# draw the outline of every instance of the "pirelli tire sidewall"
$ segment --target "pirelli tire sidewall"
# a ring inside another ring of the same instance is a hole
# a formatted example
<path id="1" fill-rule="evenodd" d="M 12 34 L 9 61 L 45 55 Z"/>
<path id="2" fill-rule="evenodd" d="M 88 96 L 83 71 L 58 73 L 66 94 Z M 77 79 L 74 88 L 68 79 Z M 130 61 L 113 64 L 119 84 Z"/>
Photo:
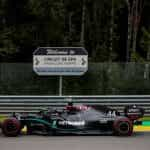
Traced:
<path id="1" fill-rule="evenodd" d="M 113 126 L 114 134 L 118 136 L 131 136 L 133 132 L 133 125 L 132 121 L 127 118 L 119 118 L 114 121 Z"/>
<path id="2" fill-rule="evenodd" d="M 2 128 L 2 133 L 6 136 L 15 137 L 13 136 L 18 136 L 20 133 L 21 129 L 21 125 L 20 121 L 15 118 L 9 118 L 5 120 L 4 121 L 1 126 Z"/>

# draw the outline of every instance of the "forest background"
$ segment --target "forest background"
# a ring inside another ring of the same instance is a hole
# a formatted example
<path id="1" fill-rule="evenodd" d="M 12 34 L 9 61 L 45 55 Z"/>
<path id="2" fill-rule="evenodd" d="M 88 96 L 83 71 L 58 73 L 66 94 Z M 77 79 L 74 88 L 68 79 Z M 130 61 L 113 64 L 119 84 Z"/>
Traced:
<path id="1" fill-rule="evenodd" d="M 70 46 L 77 47 L 82 46 L 87 49 L 89 56 L 89 71 L 84 76 L 78 77 L 64 77 L 63 84 L 64 84 L 63 91 L 64 94 L 88 95 L 101 94 L 150 94 L 150 75 L 149 71 L 150 51 L 150 0 L 0 0 L 0 84 L 0 94 L 52 94 L 54 95 L 58 93 L 58 77 L 39 77 L 32 72 L 32 56 L 33 52 L 37 47 L 41 46 L 45 47 L 58 46 L 66 47 Z M 40 87 L 41 83 L 44 87 Z"/>

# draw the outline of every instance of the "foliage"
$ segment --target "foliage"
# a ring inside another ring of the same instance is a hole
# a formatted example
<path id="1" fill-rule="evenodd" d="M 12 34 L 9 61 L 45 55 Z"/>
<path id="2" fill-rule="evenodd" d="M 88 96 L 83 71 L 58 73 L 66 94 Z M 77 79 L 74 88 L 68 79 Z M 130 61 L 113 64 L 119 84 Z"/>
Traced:
<path id="1" fill-rule="evenodd" d="M 145 68 L 145 63 L 127 63 L 129 64 L 123 63 L 89 63 L 89 71 L 83 76 L 67 77 L 63 77 L 63 95 L 105 95 L 112 94 L 116 95 L 127 94 L 150 94 L 150 73 L 148 78 L 144 78 Z M 32 64 L 24 63 L 17 64 L 13 63 L 2 63 L 0 66 L 1 75 L 0 73 L 0 94 L 3 95 L 58 95 L 59 83 L 59 78 L 50 76 L 51 77 L 43 77 L 45 76 L 40 77 L 35 74 L 32 70 Z"/>
<path id="2" fill-rule="evenodd" d="M 131 55 L 131 62 L 144 62 L 144 58 L 141 57 L 139 53 L 135 52 L 132 52 Z"/>
<path id="3" fill-rule="evenodd" d="M 142 28 L 142 31 L 143 35 L 140 42 L 141 46 L 146 53 L 150 53 L 150 29 L 148 30 L 144 28 Z"/>
<path id="4" fill-rule="evenodd" d="M 63 92 L 65 94 L 80 94 L 84 95 L 107 94 L 149 94 L 150 89 L 149 82 L 149 71 L 145 64 L 137 66 L 143 66 L 140 68 L 136 68 L 136 61 L 142 63 L 150 60 L 150 27 L 149 29 L 150 21 L 149 17 L 150 11 L 150 0 L 145 0 L 144 6 L 137 36 L 136 53 L 134 48 L 131 54 L 131 61 L 134 61 L 133 65 L 123 64 L 110 64 L 113 62 L 124 62 L 126 59 L 128 19 L 127 0 L 57 0 L 0 0 L 0 62 L 31 62 L 33 51 L 40 46 L 81 46 L 81 33 L 85 33 L 83 34 L 85 48 L 88 50 L 89 56 L 89 62 L 96 62 L 98 63 L 90 65 L 89 70 L 84 76 L 78 77 L 65 77 L 63 80 L 64 87 Z M 0 76 L 0 94 L 52 94 L 54 95 L 58 93 L 58 77 L 38 77 L 34 74 L 33 76 L 31 65 L 29 68 L 24 65 L 18 68 L 13 70 L 13 63 L 11 67 L 8 66 L 0 68 L 1 73 Z M 110 62 L 107 64 L 104 63 L 100 64 L 98 62 Z M 83 14 L 83 9 L 85 12 L 85 17 Z M 24 70 L 29 71 L 24 74 Z M 144 78 L 144 74 L 146 74 L 146 78 Z"/>
<path id="5" fill-rule="evenodd" d="M 93 0 L 85 0 L 84 4 L 82 0 L 0 0 L 0 55 L 1 61 L 20 61 L 19 56 L 22 61 L 31 61 L 32 53 L 36 47 L 41 46 L 80 46 L 80 40 L 82 21 L 82 6 L 85 4 L 85 13 L 84 36 L 85 46 L 89 53 L 90 60 L 95 61 L 123 61 L 125 60 L 127 33 L 127 7 L 126 0 Z M 149 25 L 149 12 L 150 2 L 147 0 L 145 0 L 145 6 L 143 12 L 142 23 L 139 31 L 143 33 L 142 28 Z M 140 35 L 139 33 L 137 41 L 141 40 L 142 42 L 137 44 L 137 52 L 140 56 L 138 59 L 142 57 L 145 50 L 146 46 L 139 48 L 141 43 L 145 41 L 145 37 Z M 111 14 L 112 7 L 115 13 Z M 111 34 L 111 27 L 113 30 L 113 34 Z M 138 52 L 142 50 L 142 54 Z M 111 20 L 114 20 L 112 25 Z M 110 44 L 112 39 L 112 45 Z"/>

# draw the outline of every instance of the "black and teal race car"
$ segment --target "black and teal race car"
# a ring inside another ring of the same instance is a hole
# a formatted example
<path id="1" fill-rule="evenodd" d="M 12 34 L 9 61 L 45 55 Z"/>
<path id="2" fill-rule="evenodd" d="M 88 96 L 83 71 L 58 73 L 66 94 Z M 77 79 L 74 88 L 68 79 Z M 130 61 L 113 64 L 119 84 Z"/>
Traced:
<path id="1" fill-rule="evenodd" d="M 26 126 L 28 135 L 29 134 L 37 134 L 56 135 L 75 134 L 82 135 L 99 134 L 97 135 L 104 134 L 112 134 L 120 136 L 128 136 L 132 135 L 133 131 L 133 124 L 138 123 L 138 118 L 142 117 L 144 113 L 143 109 L 139 107 L 135 106 L 130 106 L 125 108 L 124 110 L 124 114 L 121 114 L 117 111 L 104 106 L 91 106 L 81 105 L 77 106 L 72 104 L 70 104 L 63 108 L 55 109 L 50 108 L 45 110 L 42 110 L 38 113 L 34 115 L 28 114 L 13 114 L 13 116 L 5 120 L 2 124 L 2 131 L 4 135 L 9 136 L 16 136 L 20 134 L 21 133 L 21 129 L 25 127 Z"/>

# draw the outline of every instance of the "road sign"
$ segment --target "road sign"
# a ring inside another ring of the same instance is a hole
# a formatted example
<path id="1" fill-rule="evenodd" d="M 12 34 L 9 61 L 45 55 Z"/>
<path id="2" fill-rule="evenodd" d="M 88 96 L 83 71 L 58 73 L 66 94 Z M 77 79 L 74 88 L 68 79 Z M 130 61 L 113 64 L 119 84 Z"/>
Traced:
<path id="1" fill-rule="evenodd" d="M 38 47 L 33 54 L 33 70 L 39 75 L 57 75 L 61 76 L 68 75 L 82 75 L 87 71 L 88 67 L 88 54 L 85 48 L 79 47 Z"/>

